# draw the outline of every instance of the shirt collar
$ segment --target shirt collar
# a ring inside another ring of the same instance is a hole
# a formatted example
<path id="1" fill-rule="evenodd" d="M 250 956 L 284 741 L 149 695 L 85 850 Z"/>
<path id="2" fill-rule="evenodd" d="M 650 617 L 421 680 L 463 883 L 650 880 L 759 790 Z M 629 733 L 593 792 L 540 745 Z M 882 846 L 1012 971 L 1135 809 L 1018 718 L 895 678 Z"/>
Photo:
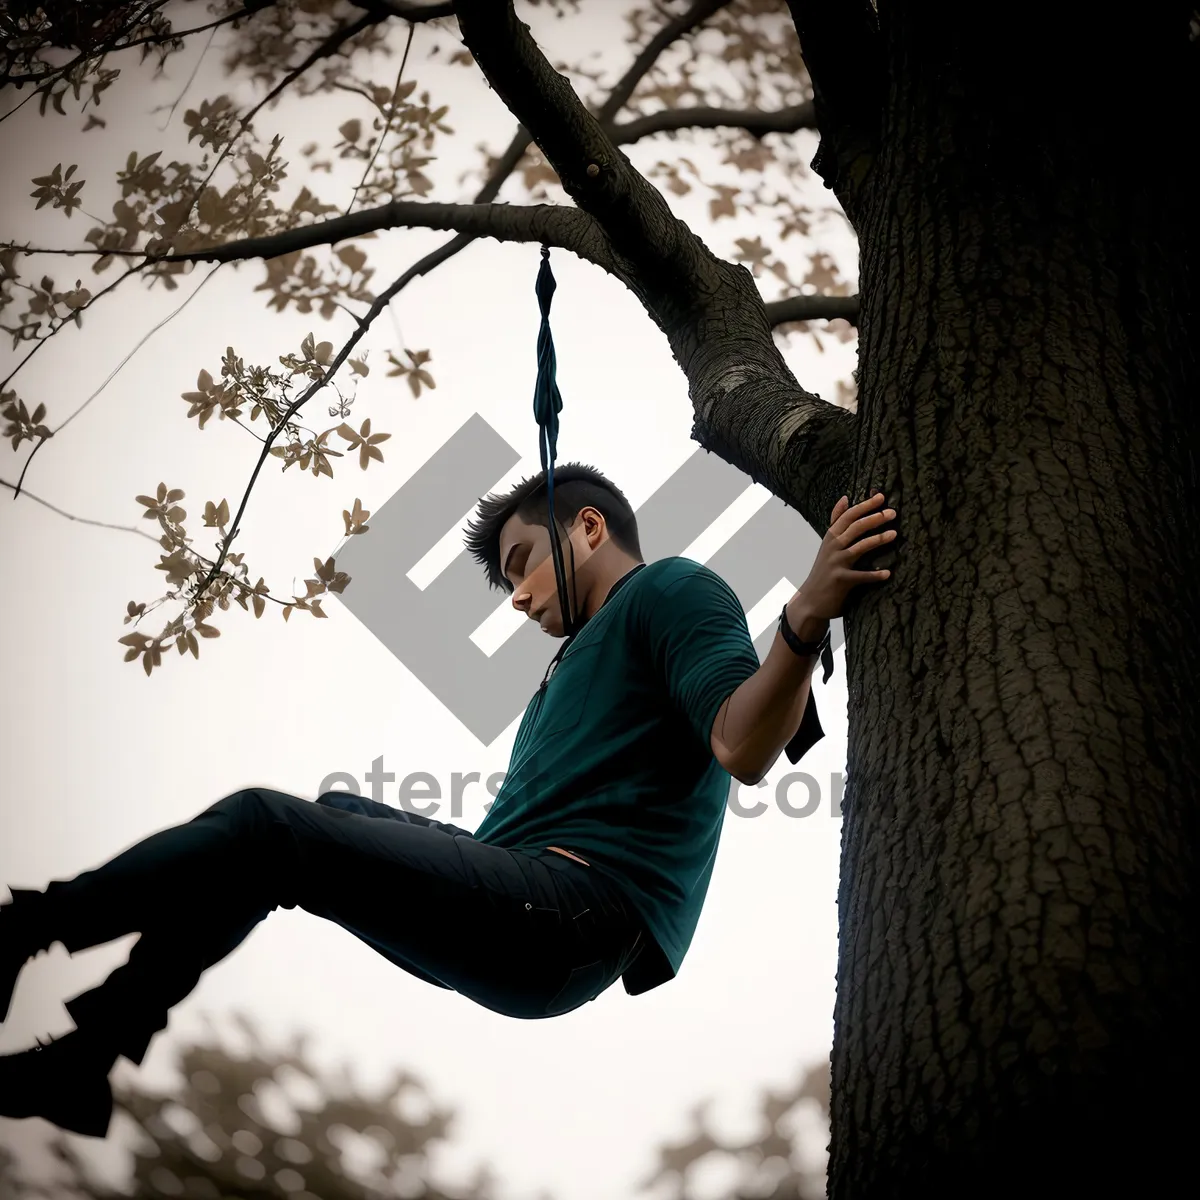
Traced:
<path id="1" fill-rule="evenodd" d="M 615 582 L 610 589 L 601 607 L 608 603 L 618 590 L 626 583 L 637 573 L 647 565 L 645 562 L 637 564 L 629 571 Z"/>
<path id="2" fill-rule="evenodd" d="M 584 626 L 580 626 L 576 633 L 565 639 L 563 643 L 549 665 L 542 681 L 541 687 L 544 688 L 557 664 L 573 643 L 577 635 Z M 636 565 L 613 584 L 601 606 L 601 610 L 622 586 L 647 565 L 643 562 Z"/>

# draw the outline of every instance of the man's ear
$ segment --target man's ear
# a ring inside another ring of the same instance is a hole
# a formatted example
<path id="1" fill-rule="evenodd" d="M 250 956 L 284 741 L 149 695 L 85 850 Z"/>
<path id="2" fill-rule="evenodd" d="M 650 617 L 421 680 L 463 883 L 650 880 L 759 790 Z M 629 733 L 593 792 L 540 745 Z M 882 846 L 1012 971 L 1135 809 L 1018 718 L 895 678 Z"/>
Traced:
<path id="1" fill-rule="evenodd" d="M 605 537 L 606 525 L 603 515 L 597 509 L 588 507 L 582 510 L 580 515 L 584 522 L 585 535 L 593 551 L 601 544 Z"/>

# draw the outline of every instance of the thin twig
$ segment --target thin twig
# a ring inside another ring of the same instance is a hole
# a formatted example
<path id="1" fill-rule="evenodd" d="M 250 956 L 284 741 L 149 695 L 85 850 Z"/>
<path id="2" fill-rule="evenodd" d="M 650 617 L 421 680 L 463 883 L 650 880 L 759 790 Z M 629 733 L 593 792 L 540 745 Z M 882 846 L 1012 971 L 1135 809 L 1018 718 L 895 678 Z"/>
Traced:
<path id="1" fill-rule="evenodd" d="M 393 92 L 392 101 L 385 127 L 375 146 L 359 183 L 354 189 L 344 215 L 348 215 L 353 207 L 359 193 L 364 185 L 387 136 L 390 132 L 391 123 L 394 117 L 403 76 L 415 32 L 416 24 L 410 23 L 408 37 Z"/>
<path id="2" fill-rule="evenodd" d="M 69 520 L 99 527 L 129 532 L 148 539 L 161 547 L 160 539 L 137 526 L 121 525 L 78 516 L 58 507 L 27 490 L 23 490 L 4 479 L 0 479 L 0 485 L 8 488 L 14 492 L 14 500 L 19 493 Z"/>
<path id="3" fill-rule="evenodd" d="M 629 100 L 637 86 L 654 65 L 663 52 L 680 38 L 691 32 L 722 8 L 729 4 L 731 0 L 696 0 L 689 9 L 666 23 L 649 41 L 613 89 L 605 103 L 595 114 L 602 124 L 610 123 Z"/>
<path id="4" fill-rule="evenodd" d="M 54 327 L 44 338 L 39 339 L 31 350 L 14 368 L 5 379 L 0 380 L 0 392 L 4 389 L 39 350 L 63 328 L 74 320 L 75 316 L 80 315 L 131 276 L 139 272 L 149 265 L 151 260 L 130 268 L 113 282 L 90 298 L 73 313 L 72 317 L 64 319 L 59 325 Z"/>
<path id="5" fill-rule="evenodd" d="M 222 26 L 250 16 L 270 6 L 266 3 L 260 3 L 252 7 L 247 6 L 236 12 L 228 14 L 209 23 L 180 32 L 162 35 L 150 35 L 144 38 L 136 39 L 121 46 L 112 48 L 112 51 L 123 50 L 139 45 L 160 43 L 165 41 L 182 40 L 199 32 L 213 31 Z"/>
<path id="6" fill-rule="evenodd" d="M 0 117 L 0 123 L 2 123 L 17 112 L 28 102 L 38 95 L 38 91 L 35 89 L 11 109 Z"/>
<path id="7" fill-rule="evenodd" d="M 193 83 L 203 61 L 212 45 L 215 35 L 215 27 L 210 33 L 209 37 L 201 54 L 198 58 L 183 88 L 171 106 L 166 120 L 160 130 L 164 132 L 169 125 L 178 106 L 182 101 Z"/>
<path id="8" fill-rule="evenodd" d="M 158 547 L 162 548 L 160 539 L 139 526 L 122 525 L 79 516 L 59 507 L 25 489 L 21 494 L 66 519 L 74 522 L 102 528 L 131 533 L 151 541 Z M 232 575 L 222 574 L 222 578 L 252 595 L 256 595 L 285 607 L 291 602 L 282 600 L 267 593 L 256 592 L 252 586 Z M 210 560 L 192 550 L 198 562 L 205 566 L 210 565 Z M 8 481 L 0 478 L 0 485 L 16 491 L 16 486 Z"/>
<path id="9" fill-rule="evenodd" d="M 146 333 L 110 373 L 103 382 L 54 432 L 58 433 L 95 400 L 114 378 L 155 334 L 175 318 L 190 303 L 225 264 L 217 264 L 179 305 L 169 314 L 161 320 Z"/>
<path id="10" fill-rule="evenodd" d="M 36 454 L 49 439 L 63 429 L 99 395 L 119 372 L 154 334 L 176 316 L 196 295 L 224 264 L 218 264 L 176 309 L 145 334 L 134 347 L 110 373 L 97 389 L 49 435 L 41 437 L 24 463 L 14 494 L 14 500 L 19 495 L 30 466 Z"/>

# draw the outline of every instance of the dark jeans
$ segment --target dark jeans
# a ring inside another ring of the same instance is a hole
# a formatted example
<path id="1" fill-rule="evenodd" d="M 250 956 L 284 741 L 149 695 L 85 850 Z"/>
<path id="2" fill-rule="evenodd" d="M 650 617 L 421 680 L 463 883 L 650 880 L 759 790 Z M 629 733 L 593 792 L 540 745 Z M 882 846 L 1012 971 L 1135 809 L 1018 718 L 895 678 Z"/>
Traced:
<path id="1" fill-rule="evenodd" d="M 564 1014 L 595 998 L 621 976 L 645 944 L 642 922 L 618 888 L 594 870 L 551 851 L 516 852 L 480 843 L 462 829 L 343 792 L 327 793 L 314 802 L 266 789 L 247 789 L 225 798 L 189 822 L 152 835 L 95 870 L 50 885 L 38 900 L 49 936 L 73 952 L 139 931 L 128 960 L 101 984 L 66 1005 L 77 1026 L 110 1032 L 116 1052 L 140 1064 L 154 1034 L 166 1026 L 170 1008 L 192 992 L 203 972 L 233 951 L 274 907 L 298 908 L 341 925 L 414 977 L 457 992 L 499 1014 L 528 1019 Z"/>

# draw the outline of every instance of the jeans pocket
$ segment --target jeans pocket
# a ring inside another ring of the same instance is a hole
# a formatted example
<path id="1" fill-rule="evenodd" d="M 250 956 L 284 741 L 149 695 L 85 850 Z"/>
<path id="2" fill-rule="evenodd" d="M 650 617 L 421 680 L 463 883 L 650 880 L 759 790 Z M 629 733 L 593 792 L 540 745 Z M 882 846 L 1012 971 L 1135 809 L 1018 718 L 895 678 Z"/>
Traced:
<path id="1" fill-rule="evenodd" d="M 611 966 L 602 959 L 571 969 L 566 981 L 546 1005 L 545 1016 L 563 1015 L 595 999 L 610 984 Z"/>

